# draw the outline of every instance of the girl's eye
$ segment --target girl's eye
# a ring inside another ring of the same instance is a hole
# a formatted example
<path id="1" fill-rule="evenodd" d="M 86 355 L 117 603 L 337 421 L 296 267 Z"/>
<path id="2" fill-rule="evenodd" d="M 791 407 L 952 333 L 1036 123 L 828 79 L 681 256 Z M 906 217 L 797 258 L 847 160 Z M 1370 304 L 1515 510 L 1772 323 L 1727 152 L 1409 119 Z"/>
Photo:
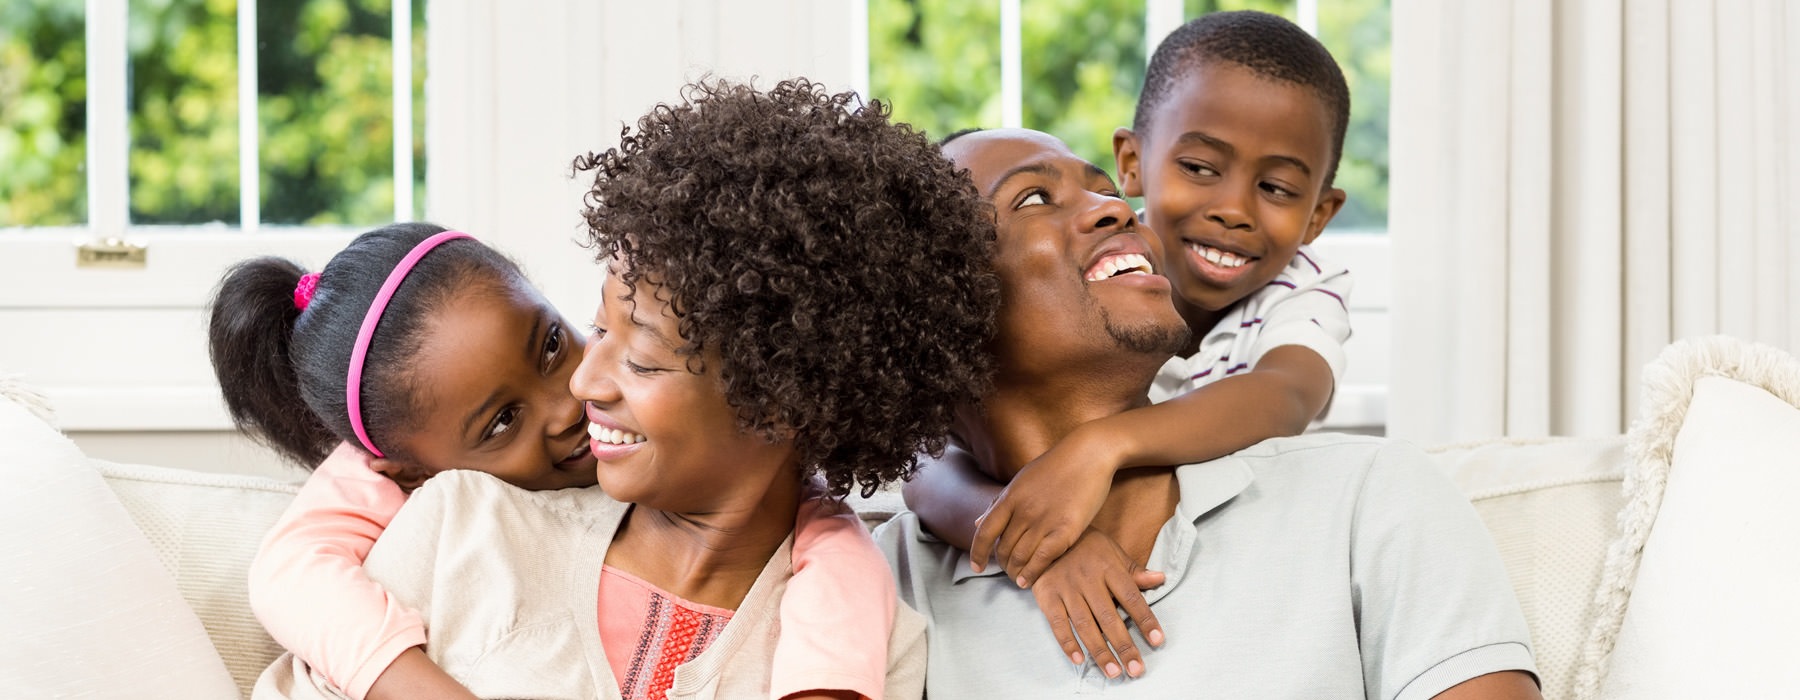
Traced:
<path id="1" fill-rule="evenodd" d="M 560 324 L 553 324 L 546 338 L 543 351 L 544 357 L 544 364 L 546 368 L 553 366 L 560 356 L 564 346 L 563 329 Z"/>
<path id="2" fill-rule="evenodd" d="M 1045 194 L 1042 190 L 1032 190 L 1015 205 L 1015 209 L 1020 209 L 1029 206 L 1047 204 L 1048 200 Z"/>
<path id="3" fill-rule="evenodd" d="M 512 429 L 518 417 L 518 409 L 514 407 L 508 407 L 502 409 L 495 417 L 482 439 L 490 440 L 501 436 Z"/>

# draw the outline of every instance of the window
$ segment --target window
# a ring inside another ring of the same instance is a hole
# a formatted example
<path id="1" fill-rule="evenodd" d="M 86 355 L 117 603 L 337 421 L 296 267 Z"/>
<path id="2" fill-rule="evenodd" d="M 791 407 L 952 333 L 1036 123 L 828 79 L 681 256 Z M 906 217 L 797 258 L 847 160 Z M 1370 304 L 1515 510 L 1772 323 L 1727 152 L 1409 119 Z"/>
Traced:
<path id="1" fill-rule="evenodd" d="M 13 0 L 0 7 L 0 160 L 0 274 L 34 283 L 0 286 L 0 322 L 10 337 L 45 341 L 0 343 L 0 367 L 50 391 L 66 430 L 228 428 L 206 360 L 203 306 L 221 271 L 232 262 L 258 254 L 279 254 L 320 265 L 357 230 L 375 223 L 420 217 L 423 207 L 424 3 L 420 0 L 299 0 L 242 3 L 224 0 Z"/>
<path id="2" fill-rule="evenodd" d="M 1352 113 L 1336 184 L 1350 194 L 1348 202 L 1316 245 L 1328 257 L 1348 265 L 1358 278 L 1351 311 L 1354 336 L 1348 347 L 1351 366 L 1326 422 L 1327 427 L 1378 431 L 1385 422 L 1387 359 L 1387 127 L 1390 39 L 1389 0 L 987 0 L 868 0 L 869 94 L 891 101 L 896 119 L 914 124 L 936 139 L 965 127 L 1022 126 L 1059 135 L 1082 157 L 1111 170 L 1113 129 L 1130 123 L 1150 47 L 1186 19 L 1219 10 L 1253 9 L 1283 15 L 1317 35 L 1343 67 L 1352 95 Z"/>

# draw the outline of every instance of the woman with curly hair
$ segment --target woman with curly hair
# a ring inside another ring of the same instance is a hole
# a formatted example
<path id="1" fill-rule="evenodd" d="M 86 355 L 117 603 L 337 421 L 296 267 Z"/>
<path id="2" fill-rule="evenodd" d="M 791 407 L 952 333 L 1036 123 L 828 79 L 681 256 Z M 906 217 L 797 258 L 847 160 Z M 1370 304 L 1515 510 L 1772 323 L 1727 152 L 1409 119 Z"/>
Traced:
<path id="1" fill-rule="evenodd" d="M 847 634 L 885 629 L 888 648 L 864 659 L 816 627 L 824 600 L 855 600 L 841 589 L 893 593 L 887 565 L 865 535 L 843 550 L 807 552 L 843 572 L 853 560 L 867 573 L 812 582 L 794 576 L 793 531 L 801 509 L 837 506 L 806 499 L 812 480 L 838 498 L 857 488 L 865 493 L 909 474 L 918 452 L 940 450 L 957 406 L 970 404 L 988 384 L 998 285 L 989 267 L 993 221 L 975 190 L 922 135 L 888 121 L 885 109 L 800 79 L 764 92 L 722 81 L 689 85 L 680 103 L 654 108 L 615 149 L 578 158 L 576 168 L 595 173 L 585 212 L 592 246 L 607 269 L 595 329 L 569 386 L 584 403 L 600 488 L 524 492 L 479 472 L 445 471 L 417 489 L 368 556 L 365 571 L 425 617 L 431 659 L 480 696 L 679 698 L 808 697 L 917 698 L 923 693 L 924 620 L 903 605 L 878 614 L 846 606 L 839 627 Z M 792 603 L 811 604 L 812 630 L 786 625 Z M 276 694 L 297 695 L 317 679 L 297 671 Z"/>

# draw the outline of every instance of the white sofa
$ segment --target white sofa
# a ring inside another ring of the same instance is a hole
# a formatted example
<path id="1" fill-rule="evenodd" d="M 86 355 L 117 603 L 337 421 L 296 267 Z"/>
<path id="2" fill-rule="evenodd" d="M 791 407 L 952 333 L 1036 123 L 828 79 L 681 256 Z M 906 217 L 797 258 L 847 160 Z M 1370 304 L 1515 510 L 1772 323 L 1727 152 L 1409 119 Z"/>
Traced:
<path id="1" fill-rule="evenodd" d="M 1800 517 L 1781 512 L 1779 485 L 1799 485 L 1800 363 L 1778 350 L 1721 339 L 1676 345 L 1649 369 L 1646 410 L 1629 435 L 1594 439 L 1493 440 L 1427 450 L 1475 504 L 1499 547 L 1530 625 L 1545 697 L 1792 697 L 1800 688 L 1793 665 L 1785 630 L 1800 628 L 1800 612 L 1786 592 L 1800 572 Z M 257 675 L 280 652 L 248 611 L 243 574 L 261 536 L 296 492 L 296 485 L 263 478 L 220 475 L 88 459 L 20 402 L 0 400 L 0 529 L 8 541 L 0 546 L 0 619 L 11 634 L 0 640 L 0 697 L 233 697 L 247 694 Z M 1765 578 L 1779 585 L 1753 585 L 1744 597 L 1694 606 L 1710 582 Z M 1788 435 L 1722 437 L 1683 429 L 1692 403 L 1696 420 L 1767 432 L 1796 426 Z M 890 494 L 858 505 L 870 520 L 886 517 L 898 501 Z M 1708 462 L 1719 448 L 1708 439 L 1754 451 L 1725 465 Z M 1666 496 L 1682 518 L 1675 526 L 1656 522 Z M 1746 478 L 1762 479 L 1767 493 L 1729 493 Z M 1723 487 L 1708 484 L 1714 475 L 1750 469 Z M 1719 541 L 1734 541 L 1745 552 L 1719 554 Z"/>

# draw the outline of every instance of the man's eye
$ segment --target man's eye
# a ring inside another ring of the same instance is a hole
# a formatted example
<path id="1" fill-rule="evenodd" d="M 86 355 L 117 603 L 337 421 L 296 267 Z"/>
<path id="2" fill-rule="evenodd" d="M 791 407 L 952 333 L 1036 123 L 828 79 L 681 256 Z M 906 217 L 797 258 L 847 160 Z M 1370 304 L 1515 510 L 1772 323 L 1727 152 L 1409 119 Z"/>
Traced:
<path id="1" fill-rule="evenodd" d="M 1036 205 L 1047 204 L 1048 202 L 1047 198 L 1041 190 L 1037 190 L 1030 193 L 1020 200 L 1015 207 L 1015 209 Z"/>
<path id="2" fill-rule="evenodd" d="M 484 439 L 494 439 L 504 434 L 513 427 L 517 419 L 518 408 L 509 407 L 501 410 L 490 425 Z"/>

